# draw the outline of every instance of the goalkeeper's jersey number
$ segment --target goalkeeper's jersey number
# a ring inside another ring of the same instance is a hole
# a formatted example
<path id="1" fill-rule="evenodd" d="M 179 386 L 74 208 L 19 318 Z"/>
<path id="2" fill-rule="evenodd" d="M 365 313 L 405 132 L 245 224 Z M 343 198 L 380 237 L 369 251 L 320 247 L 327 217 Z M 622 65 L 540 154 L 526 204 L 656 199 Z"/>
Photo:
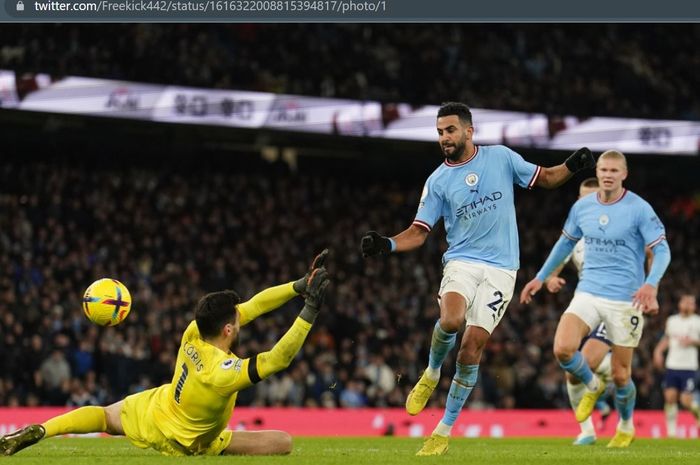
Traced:
<path id="1" fill-rule="evenodd" d="M 184 362 L 182 368 L 182 373 L 177 383 L 174 395 L 175 400 L 179 405 L 182 389 L 183 387 L 188 375 L 188 368 Z"/>

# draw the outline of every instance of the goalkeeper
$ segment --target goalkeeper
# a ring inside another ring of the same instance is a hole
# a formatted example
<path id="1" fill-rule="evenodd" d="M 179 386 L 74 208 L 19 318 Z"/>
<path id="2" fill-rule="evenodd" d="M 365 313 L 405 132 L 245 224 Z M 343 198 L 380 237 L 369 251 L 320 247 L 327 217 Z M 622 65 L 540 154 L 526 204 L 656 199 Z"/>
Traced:
<path id="1" fill-rule="evenodd" d="M 204 296 L 196 305 L 194 318 L 183 334 L 172 382 L 128 397 L 107 407 L 83 407 L 51 419 L 42 424 L 31 425 L 0 438 L 0 455 L 11 455 L 43 439 L 63 434 L 105 432 L 112 435 L 124 435 L 137 447 L 154 449 L 169 456 L 234 454 L 256 455 L 289 454 L 293 448 L 290 434 L 282 431 L 233 431 L 226 429 L 232 414 L 238 392 L 288 367 L 302 346 L 323 303 L 329 279 L 323 264 L 327 255 L 326 249 L 315 258 L 307 275 L 299 280 L 264 290 L 243 304 L 234 291 L 215 292 Z M 285 303 L 301 293 L 305 298 L 305 305 L 291 327 L 270 351 L 242 359 L 233 354 L 240 327 Z"/>

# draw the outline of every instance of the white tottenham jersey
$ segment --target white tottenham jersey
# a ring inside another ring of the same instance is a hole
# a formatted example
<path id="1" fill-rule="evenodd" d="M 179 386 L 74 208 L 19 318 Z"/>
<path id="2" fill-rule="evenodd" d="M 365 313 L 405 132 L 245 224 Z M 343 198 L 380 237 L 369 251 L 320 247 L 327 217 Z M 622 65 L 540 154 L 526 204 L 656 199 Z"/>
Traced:
<path id="1" fill-rule="evenodd" d="M 665 334 L 669 339 L 669 347 L 666 359 L 666 368 L 677 370 L 698 370 L 698 347 L 694 345 L 681 345 L 681 338 L 688 337 L 696 341 L 700 339 L 700 316 L 694 314 L 684 317 L 679 314 L 676 314 L 669 317 L 666 324 Z"/>

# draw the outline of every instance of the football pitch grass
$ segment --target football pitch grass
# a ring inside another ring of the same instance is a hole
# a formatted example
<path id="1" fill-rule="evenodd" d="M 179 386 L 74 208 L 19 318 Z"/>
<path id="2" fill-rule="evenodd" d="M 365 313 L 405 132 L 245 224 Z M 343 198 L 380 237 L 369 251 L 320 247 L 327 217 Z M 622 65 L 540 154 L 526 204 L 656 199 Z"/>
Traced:
<path id="1" fill-rule="evenodd" d="M 474 439 L 456 438 L 451 440 L 448 454 L 438 457 L 416 457 L 415 453 L 422 444 L 422 439 L 381 437 L 365 438 L 310 438 L 300 437 L 294 439 L 294 450 L 291 455 L 271 457 L 232 456 L 208 457 L 167 457 L 150 450 L 138 449 L 122 438 L 61 438 L 46 440 L 11 457 L 0 457 L 1 463 L 23 465 L 175 465 L 205 461 L 212 464 L 278 465 L 347 465 L 351 464 L 408 465 L 430 463 L 491 465 L 496 464 L 534 465 L 553 464 L 602 464 L 606 465 L 621 464 L 637 465 L 648 464 L 700 464 L 700 440 L 638 439 L 628 449 L 606 449 L 607 437 L 592 446 L 572 446 L 569 439 L 552 438 Z"/>

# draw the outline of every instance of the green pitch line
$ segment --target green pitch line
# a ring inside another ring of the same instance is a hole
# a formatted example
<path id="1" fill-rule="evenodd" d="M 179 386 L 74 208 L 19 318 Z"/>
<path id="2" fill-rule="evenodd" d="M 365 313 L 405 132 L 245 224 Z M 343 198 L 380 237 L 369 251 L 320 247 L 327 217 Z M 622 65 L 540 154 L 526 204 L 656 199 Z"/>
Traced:
<path id="1" fill-rule="evenodd" d="M 618 465 L 700 464 L 700 440 L 636 440 L 629 449 L 613 450 L 606 448 L 607 438 L 600 440 L 596 446 L 572 447 L 569 439 L 452 439 L 447 455 L 439 457 L 414 457 L 423 440 L 407 438 L 294 438 L 294 453 L 288 456 L 272 457 L 166 457 L 152 451 L 135 448 L 127 440 L 120 438 L 57 438 L 44 441 L 11 457 L 0 459 L 3 464 L 40 465 L 98 465 L 116 463 L 120 465 L 174 465 L 198 463 L 229 465 L 339 465 L 360 464 L 409 465 L 429 463 L 499 465 L 595 464 Z"/>

